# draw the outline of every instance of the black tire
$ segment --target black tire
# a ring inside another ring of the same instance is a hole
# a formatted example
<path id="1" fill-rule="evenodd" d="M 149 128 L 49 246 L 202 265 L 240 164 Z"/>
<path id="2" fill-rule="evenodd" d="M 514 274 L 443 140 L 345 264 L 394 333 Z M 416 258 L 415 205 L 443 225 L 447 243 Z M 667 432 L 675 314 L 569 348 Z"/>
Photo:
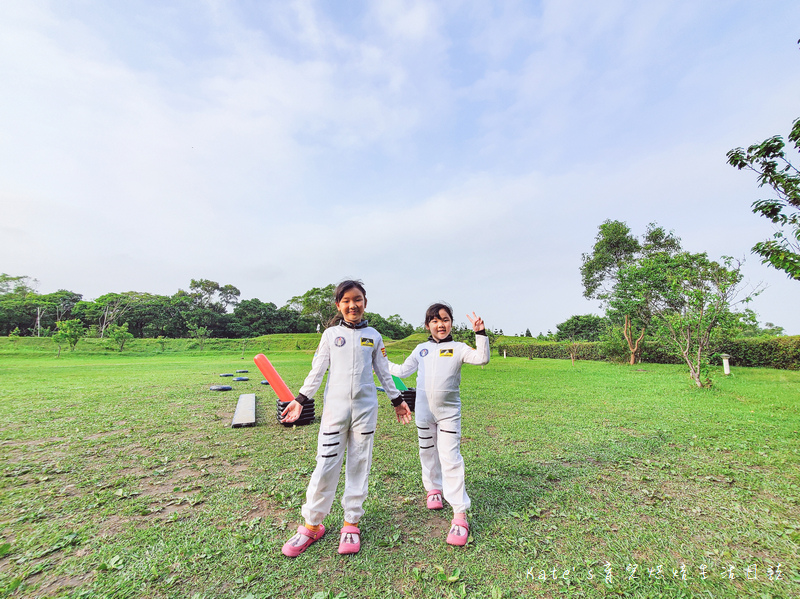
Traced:
<path id="1" fill-rule="evenodd" d="M 266 380 L 262 380 L 260 384 L 265 385 L 269 385 L 270 383 Z"/>
<path id="2" fill-rule="evenodd" d="M 250 371 L 243 369 L 239 370 L 234 371 L 237 373 L 247 373 Z"/>
<path id="3" fill-rule="evenodd" d="M 401 391 L 401 397 L 407 404 L 410 410 L 414 412 L 415 408 L 416 392 L 416 388 L 410 388 L 405 391 Z"/>
<path id="4" fill-rule="evenodd" d="M 235 376 L 231 373 L 225 373 L 218 376 L 223 377 L 232 377 Z"/>
<path id="5" fill-rule="evenodd" d="M 310 424 L 314 421 L 314 417 L 310 418 L 301 418 L 294 422 L 290 423 L 283 423 L 279 421 L 279 423 L 286 427 L 298 426 L 302 426 Z"/>
<path id="6" fill-rule="evenodd" d="M 216 385 L 209 387 L 209 390 L 214 391 L 228 391 L 232 390 L 232 387 L 227 385 Z"/>
<path id="7" fill-rule="evenodd" d="M 235 377 L 231 380 L 236 381 L 247 381 L 250 379 L 247 377 Z"/>

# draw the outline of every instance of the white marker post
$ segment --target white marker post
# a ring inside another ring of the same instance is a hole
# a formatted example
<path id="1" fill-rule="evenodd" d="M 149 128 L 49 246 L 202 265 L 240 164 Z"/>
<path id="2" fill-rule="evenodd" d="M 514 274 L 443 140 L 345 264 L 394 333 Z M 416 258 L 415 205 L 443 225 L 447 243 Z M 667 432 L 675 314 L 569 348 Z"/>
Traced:
<path id="1" fill-rule="evenodd" d="M 728 354 L 721 354 L 720 356 L 723 362 L 723 366 L 724 374 L 726 375 L 731 375 L 729 360 L 731 356 Z"/>

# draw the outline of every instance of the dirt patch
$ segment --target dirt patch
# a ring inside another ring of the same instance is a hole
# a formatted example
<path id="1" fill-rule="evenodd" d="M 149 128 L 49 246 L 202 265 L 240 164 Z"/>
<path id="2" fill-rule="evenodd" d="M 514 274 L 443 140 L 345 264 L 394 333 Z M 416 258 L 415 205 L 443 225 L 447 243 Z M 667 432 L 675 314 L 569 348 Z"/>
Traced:
<path id="1" fill-rule="evenodd" d="M 3 441 L 0 445 L 14 447 L 39 447 L 51 444 L 68 442 L 68 439 L 64 437 L 52 437 L 48 438 L 25 441 Z"/>
<path id="2" fill-rule="evenodd" d="M 112 430 L 108 431 L 105 431 L 97 433 L 84 437 L 82 441 L 92 441 L 114 436 L 121 434 L 126 434 L 121 430 Z"/>
<path id="3" fill-rule="evenodd" d="M 38 595 L 45 597 L 62 595 L 82 586 L 89 585 L 95 580 L 95 573 L 87 573 L 82 575 L 72 576 L 64 575 L 44 578 L 38 590 Z"/>
<path id="4" fill-rule="evenodd" d="M 97 537 L 108 537 L 117 535 L 130 524 L 130 520 L 122 518 L 113 514 L 98 524 Z"/>

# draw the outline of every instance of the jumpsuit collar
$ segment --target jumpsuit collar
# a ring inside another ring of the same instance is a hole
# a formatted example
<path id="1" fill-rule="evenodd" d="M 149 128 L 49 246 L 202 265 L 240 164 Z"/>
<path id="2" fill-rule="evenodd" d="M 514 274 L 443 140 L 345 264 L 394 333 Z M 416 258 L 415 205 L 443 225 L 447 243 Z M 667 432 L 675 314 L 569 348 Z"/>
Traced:
<path id="1" fill-rule="evenodd" d="M 348 328 L 355 329 L 362 329 L 368 327 L 368 322 L 366 319 L 362 319 L 359 323 L 353 324 L 341 318 L 339 324 Z"/>
<path id="2" fill-rule="evenodd" d="M 428 340 L 434 343 L 443 343 L 453 341 L 452 333 L 448 335 L 448 336 L 440 341 L 436 339 L 431 335 L 429 336 Z"/>

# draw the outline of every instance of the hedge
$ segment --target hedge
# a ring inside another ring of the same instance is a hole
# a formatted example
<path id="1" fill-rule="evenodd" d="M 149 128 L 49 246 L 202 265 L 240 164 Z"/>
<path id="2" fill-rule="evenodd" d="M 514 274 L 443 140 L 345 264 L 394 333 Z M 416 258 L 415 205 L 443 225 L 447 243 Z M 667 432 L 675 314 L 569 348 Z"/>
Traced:
<path id="1" fill-rule="evenodd" d="M 712 347 L 712 364 L 721 364 L 720 354 L 725 353 L 731 356 L 730 363 L 735 366 L 775 368 L 779 369 L 800 370 L 800 336 L 786 336 L 765 338 L 742 338 L 720 343 L 718 347 Z M 570 359 L 569 349 L 571 344 L 567 342 L 550 342 L 528 343 L 502 342 L 494 345 L 499 354 L 513 357 L 563 359 Z M 658 342 L 645 343 L 640 359 L 644 363 L 683 364 L 683 360 L 670 347 Z M 575 344 L 576 360 L 608 360 L 603 342 L 580 342 Z"/>

